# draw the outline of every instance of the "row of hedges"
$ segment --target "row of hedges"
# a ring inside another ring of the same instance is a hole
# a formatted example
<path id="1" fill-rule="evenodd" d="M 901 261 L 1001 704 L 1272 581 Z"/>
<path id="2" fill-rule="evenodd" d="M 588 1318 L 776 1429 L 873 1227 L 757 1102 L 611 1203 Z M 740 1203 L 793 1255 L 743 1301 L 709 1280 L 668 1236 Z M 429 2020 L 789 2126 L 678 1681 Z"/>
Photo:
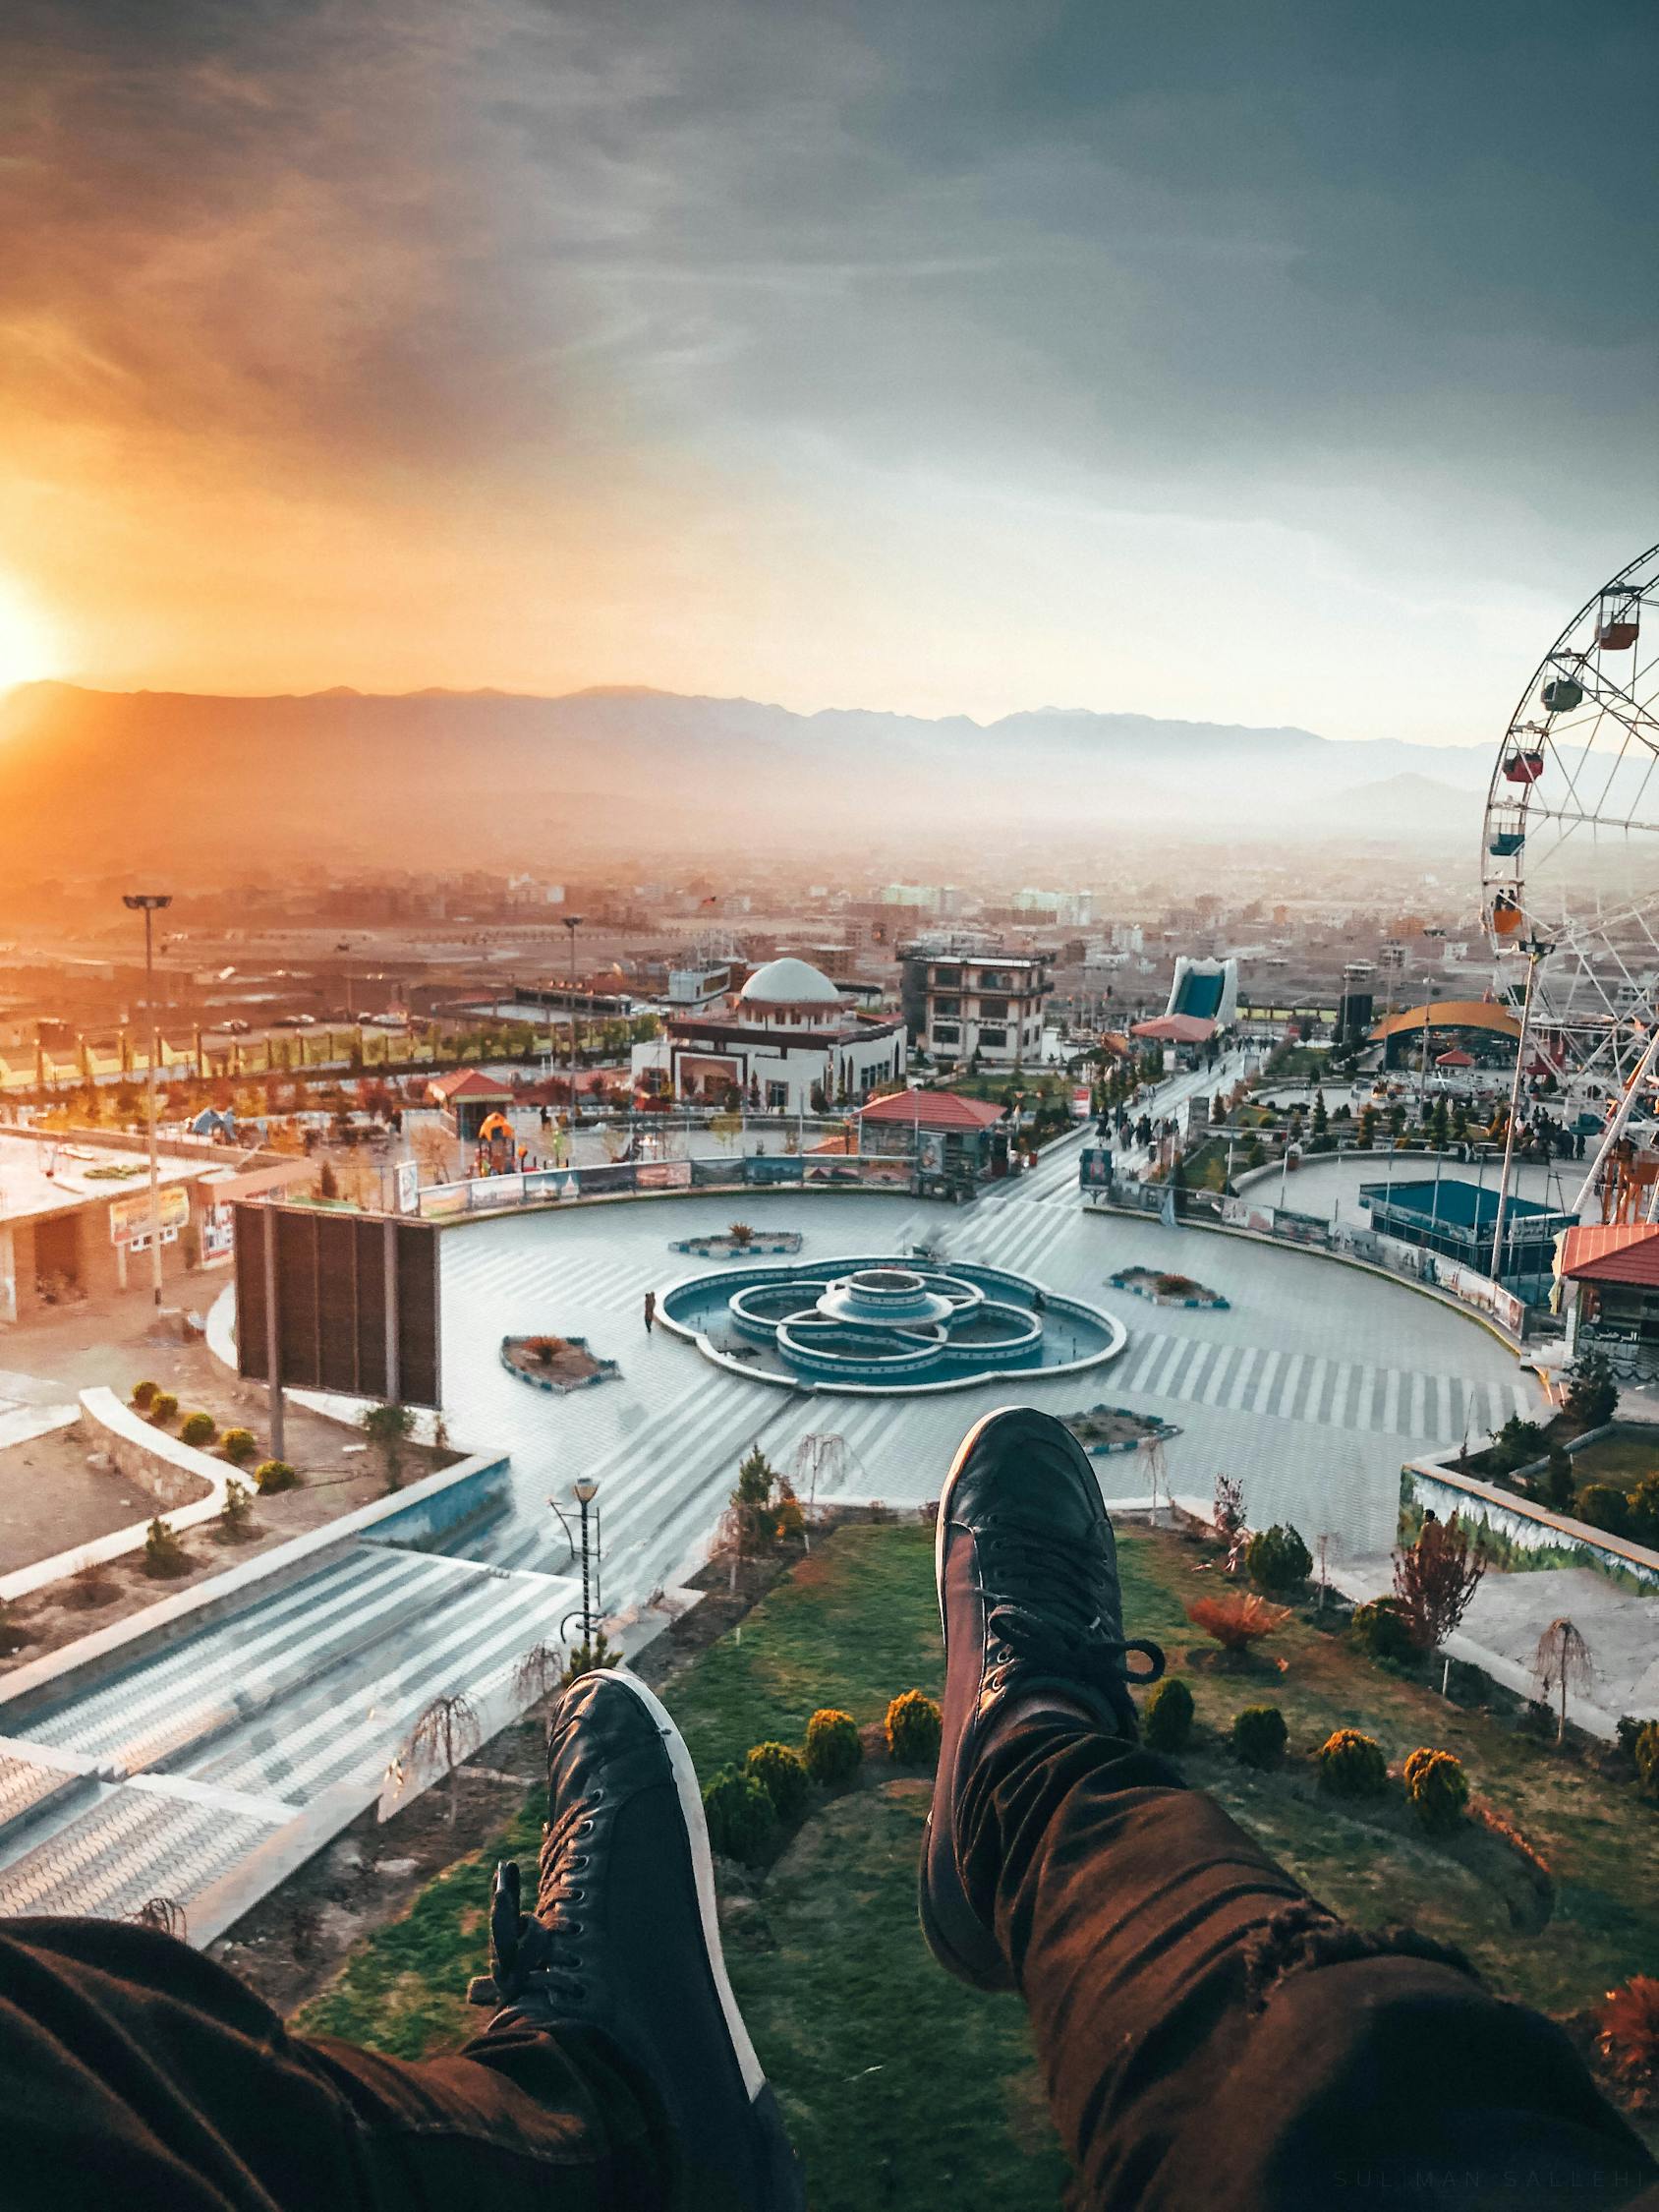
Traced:
<path id="1" fill-rule="evenodd" d="M 842 1710 L 825 1708 L 810 1716 L 801 1749 L 773 1740 L 752 1746 L 741 1769 L 727 1766 L 703 1789 L 703 1805 L 714 1851 L 752 1866 L 763 1861 L 807 1813 L 816 1786 L 825 1791 L 846 1788 L 856 1776 L 864 1761 L 864 1744 L 856 1721 Z M 936 1764 L 941 1740 L 941 1708 L 921 1691 L 913 1689 L 891 1699 L 887 1710 L 883 1733 L 889 1758 L 900 1766 Z"/>
<path id="2" fill-rule="evenodd" d="M 202 1409 L 186 1414 L 177 1428 L 179 1440 L 189 1447 L 205 1450 L 217 1441 L 218 1455 L 234 1466 L 242 1467 L 254 1458 L 257 1442 L 251 1429 L 233 1426 L 220 1433 L 215 1417 Z M 141 1380 L 131 1394 L 131 1406 L 158 1428 L 170 1428 L 179 1416 L 179 1400 L 152 1380 Z"/>
<path id="3" fill-rule="evenodd" d="M 1469 1785 L 1460 1762 L 1450 1753 L 1422 1746 L 1407 1757 L 1402 1774 L 1408 1802 L 1425 1830 L 1438 1835 L 1455 1832 L 1469 1801 Z M 1353 1728 L 1340 1728 L 1332 1733 L 1314 1754 L 1320 1787 L 1334 1798 L 1360 1799 L 1382 1796 L 1390 1784 L 1387 1759 L 1375 1739 Z M 1240 1763 L 1262 1772 L 1282 1766 L 1288 1747 L 1288 1730 L 1282 1712 L 1272 1705 L 1251 1705 L 1235 1714 L 1227 1737 L 1230 1750 Z M 1181 1678 L 1170 1676 L 1153 1691 L 1146 1705 L 1143 1734 L 1149 1749 L 1168 1754 L 1179 1753 L 1191 1739 L 1195 1717 L 1192 1694 Z M 1659 1774 L 1659 1728 L 1653 1729 L 1653 1765 Z"/>

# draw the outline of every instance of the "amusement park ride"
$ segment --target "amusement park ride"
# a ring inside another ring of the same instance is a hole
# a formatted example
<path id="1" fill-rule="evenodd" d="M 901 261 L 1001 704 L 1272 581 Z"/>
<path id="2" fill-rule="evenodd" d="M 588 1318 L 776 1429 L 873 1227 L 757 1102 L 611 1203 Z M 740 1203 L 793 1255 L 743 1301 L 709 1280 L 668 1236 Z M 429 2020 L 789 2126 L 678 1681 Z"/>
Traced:
<path id="1" fill-rule="evenodd" d="M 1521 1019 L 1500 1204 L 1500 1234 L 1523 1080 L 1541 1063 L 1556 1078 L 1567 1117 L 1591 1116 L 1602 1133 L 1573 1208 L 1580 1213 L 1596 1197 L 1604 1221 L 1659 1218 L 1659 551 L 1656 545 L 1594 592 L 1548 650 L 1523 691 L 1498 751 L 1485 813 L 1482 859 L 1483 906 L 1491 944 Z"/>

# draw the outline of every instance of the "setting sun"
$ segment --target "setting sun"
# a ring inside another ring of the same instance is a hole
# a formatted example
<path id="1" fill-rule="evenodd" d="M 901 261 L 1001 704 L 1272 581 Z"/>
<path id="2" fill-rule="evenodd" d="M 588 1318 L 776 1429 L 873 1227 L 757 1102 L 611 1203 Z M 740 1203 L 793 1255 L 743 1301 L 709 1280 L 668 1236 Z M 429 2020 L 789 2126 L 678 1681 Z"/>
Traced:
<path id="1" fill-rule="evenodd" d="M 51 623 L 10 581 L 0 577 L 0 692 L 56 673 L 56 642 Z"/>

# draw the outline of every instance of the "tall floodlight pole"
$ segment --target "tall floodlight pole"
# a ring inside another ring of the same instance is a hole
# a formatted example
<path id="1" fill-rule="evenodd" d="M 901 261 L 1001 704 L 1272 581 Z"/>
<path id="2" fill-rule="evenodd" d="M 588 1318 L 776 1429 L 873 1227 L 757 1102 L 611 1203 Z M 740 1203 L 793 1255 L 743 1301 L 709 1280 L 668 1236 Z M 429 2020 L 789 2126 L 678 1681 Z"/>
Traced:
<path id="1" fill-rule="evenodd" d="M 576 1105 L 577 1040 L 575 991 L 575 952 L 576 934 L 585 918 L 576 914 L 562 917 L 568 944 L 567 980 L 569 993 L 570 1056 L 570 1090 L 569 1099 L 573 1160 Z"/>
<path id="2" fill-rule="evenodd" d="M 162 1275 L 157 1142 L 156 1061 L 158 1050 L 158 1024 L 154 1002 L 153 971 L 152 914 L 171 905 L 171 895 L 132 894 L 123 896 L 126 908 L 143 913 L 146 998 L 149 1031 L 146 1079 L 148 1135 L 149 1236 L 153 1303 L 158 1309 L 162 1303 Z"/>
<path id="3" fill-rule="evenodd" d="M 1539 961 L 1554 948 L 1535 938 L 1527 946 L 1528 969 L 1511 1096 L 1496 1207 L 1490 1270 L 1491 1280 L 1501 1284 L 1500 1265 L 1524 1063 L 1529 1036 L 1534 990 Z"/>

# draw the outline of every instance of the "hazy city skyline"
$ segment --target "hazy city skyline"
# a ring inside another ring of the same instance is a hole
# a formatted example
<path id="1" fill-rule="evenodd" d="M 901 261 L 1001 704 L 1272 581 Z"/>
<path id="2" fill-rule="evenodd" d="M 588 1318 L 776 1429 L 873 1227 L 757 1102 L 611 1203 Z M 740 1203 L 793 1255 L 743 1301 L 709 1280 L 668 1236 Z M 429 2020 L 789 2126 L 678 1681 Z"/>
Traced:
<path id="1" fill-rule="evenodd" d="M 337 0 L 152 12 L 78 0 L 13 11 L 7 31 L 3 384 L 8 458 L 0 477 L 0 684 L 51 673 L 100 686 L 241 692 L 488 686 L 552 694 L 599 682 L 982 720 L 1046 703 L 1437 743 L 1483 741 L 1576 599 L 1640 544 L 1654 487 L 1655 304 L 1635 210 L 1651 203 L 1651 22 L 1622 10 L 1585 22 L 1531 3 L 1491 13 L 1291 8 L 874 7 L 415 5 L 394 18 Z M 1549 161 L 1534 160 L 1526 118 L 1549 117 Z"/>

